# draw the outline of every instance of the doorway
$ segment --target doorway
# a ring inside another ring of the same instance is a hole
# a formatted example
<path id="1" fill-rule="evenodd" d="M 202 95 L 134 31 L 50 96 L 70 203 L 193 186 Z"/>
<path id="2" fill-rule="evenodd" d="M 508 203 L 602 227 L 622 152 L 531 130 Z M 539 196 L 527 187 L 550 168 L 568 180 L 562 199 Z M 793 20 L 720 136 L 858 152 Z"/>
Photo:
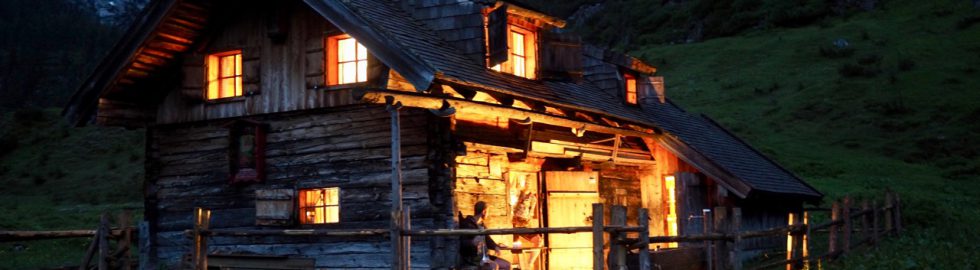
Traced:
<path id="1" fill-rule="evenodd" d="M 545 173 L 547 220 L 549 227 L 570 227 L 591 226 L 592 220 L 592 203 L 599 203 L 598 184 L 598 172 L 588 172 L 550 171 Z M 592 269 L 593 260 L 592 251 L 592 233 L 576 233 L 572 234 L 548 234 L 549 252 L 548 269 L 556 270 L 561 269 Z"/>

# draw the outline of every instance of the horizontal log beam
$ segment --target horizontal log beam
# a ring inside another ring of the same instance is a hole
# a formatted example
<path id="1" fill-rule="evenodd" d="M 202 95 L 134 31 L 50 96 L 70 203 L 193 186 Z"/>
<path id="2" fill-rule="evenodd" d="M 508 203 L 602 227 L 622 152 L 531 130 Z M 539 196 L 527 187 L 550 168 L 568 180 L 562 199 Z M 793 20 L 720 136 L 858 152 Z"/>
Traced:
<path id="1" fill-rule="evenodd" d="M 96 230 L 59 230 L 57 231 L 0 231 L 0 242 L 6 242 L 32 240 L 57 239 L 64 238 L 75 238 L 92 237 L 96 235 Z M 110 236 L 114 237 L 122 235 L 124 229 L 135 229 L 135 227 L 131 227 L 129 228 L 117 228 L 111 229 L 111 233 Z"/>
<path id="2" fill-rule="evenodd" d="M 455 98 L 437 97 L 422 94 L 375 89 L 357 89 L 354 93 L 363 103 L 384 104 L 384 96 L 392 96 L 406 107 L 433 109 L 441 109 L 445 101 L 459 112 L 474 113 L 499 116 L 504 118 L 519 119 L 525 119 L 529 118 L 533 121 L 558 126 L 579 128 L 584 127 L 586 131 L 603 133 L 652 138 L 660 135 L 621 128 L 611 127 L 596 124 L 522 109 L 491 104 L 487 104 Z"/>
<path id="3" fill-rule="evenodd" d="M 327 229 L 303 229 L 293 230 L 289 229 L 277 230 L 259 230 L 237 229 L 215 229 L 211 230 L 205 230 L 201 232 L 202 235 L 215 236 L 381 236 L 386 235 L 391 231 L 387 229 L 357 229 L 349 230 Z M 191 229 L 184 232 L 190 235 Z"/>
<path id="4" fill-rule="evenodd" d="M 495 229 L 447 229 L 425 230 L 413 230 L 405 231 L 401 234 L 409 236 L 464 236 L 487 235 L 499 235 L 522 234 L 548 234 L 561 233 L 566 234 L 575 233 L 592 232 L 592 227 L 546 227 L 544 228 L 517 228 Z"/>

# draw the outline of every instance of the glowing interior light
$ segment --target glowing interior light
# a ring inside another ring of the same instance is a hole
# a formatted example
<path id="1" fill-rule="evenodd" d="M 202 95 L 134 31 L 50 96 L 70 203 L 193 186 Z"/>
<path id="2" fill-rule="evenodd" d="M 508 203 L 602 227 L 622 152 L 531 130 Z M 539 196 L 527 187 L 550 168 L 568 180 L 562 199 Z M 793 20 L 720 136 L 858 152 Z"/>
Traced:
<path id="1" fill-rule="evenodd" d="M 314 224 L 335 223 L 339 221 L 339 188 L 318 188 L 316 189 L 306 189 L 300 191 L 300 204 L 301 212 L 305 214 L 302 224 Z"/>
<path id="2" fill-rule="evenodd" d="M 207 100 L 215 99 L 242 96 L 242 59 L 240 50 L 212 54 L 207 56 Z"/>
<path id="3" fill-rule="evenodd" d="M 664 182 L 668 197 L 668 213 L 666 218 L 668 229 L 668 236 L 674 236 L 678 235 L 677 215 L 676 198 L 676 185 L 675 176 L 669 175 L 665 177 Z M 667 244 L 669 248 L 674 248 L 678 246 L 677 242 L 672 242 Z"/>
<path id="4" fill-rule="evenodd" d="M 367 80 L 367 49 L 353 38 L 348 37 L 337 40 L 337 76 L 339 84 L 345 84 L 350 83 L 363 82 Z"/>

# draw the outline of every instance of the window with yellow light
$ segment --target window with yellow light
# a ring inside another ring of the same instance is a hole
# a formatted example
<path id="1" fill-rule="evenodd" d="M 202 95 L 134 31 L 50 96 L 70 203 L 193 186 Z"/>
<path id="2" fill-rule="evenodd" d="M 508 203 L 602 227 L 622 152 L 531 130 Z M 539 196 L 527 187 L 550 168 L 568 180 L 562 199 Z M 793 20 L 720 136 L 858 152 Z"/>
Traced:
<path id="1" fill-rule="evenodd" d="M 206 96 L 207 100 L 212 100 L 242 96 L 243 95 L 242 78 L 242 50 L 233 50 L 211 54 L 206 57 L 207 87 Z"/>
<path id="2" fill-rule="evenodd" d="M 626 103 L 631 104 L 637 104 L 637 82 L 636 77 L 628 73 L 624 73 L 624 79 L 625 99 Z"/>
<path id="3" fill-rule="evenodd" d="M 329 85 L 338 85 L 365 82 L 367 81 L 368 62 L 367 57 L 368 53 L 366 48 L 352 37 L 345 34 L 328 37 L 326 43 L 327 56 L 326 67 L 326 80 Z"/>
<path id="4" fill-rule="evenodd" d="M 491 67 L 492 70 L 508 73 L 518 76 L 531 79 L 535 78 L 536 66 L 536 40 L 535 33 L 529 30 L 513 25 L 508 25 L 508 57 L 506 61 Z"/>
<path id="5" fill-rule="evenodd" d="M 339 202 L 340 188 L 335 187 L 325 188 L 301 189 L 299 192 L 299 204 L 300 224 L 322 224 L 335 223 L 339 222 L 339 214 L 340 206 Z"/>

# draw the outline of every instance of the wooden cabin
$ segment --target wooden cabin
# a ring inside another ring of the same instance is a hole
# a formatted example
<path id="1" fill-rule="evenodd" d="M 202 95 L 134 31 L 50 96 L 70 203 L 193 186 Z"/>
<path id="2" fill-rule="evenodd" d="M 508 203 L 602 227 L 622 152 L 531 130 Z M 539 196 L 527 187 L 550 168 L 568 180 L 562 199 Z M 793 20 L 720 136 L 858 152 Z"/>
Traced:
<path id="1" fill-rule="evenodd" d="M 592 202 L 627 206 L 628 220 L 635 223 L 639 208 L 649 209 L 649 231 L 655 236 L 701 234 L 702 208 L 741 207 L 744 230 L 787 226 L 787 214 L 801 211 L 803 204 L 821 200 L 821 193 L 707 117 L 685 111 L 667 97 L 655 68 L 637 59 L 583 43 L 581 39 L 562 30 L 566 22 L 518 4 L 489 0 L 306 0 L 268 1 L 154 0 L 65 107 L 64 114 L 72 123 L 143 128 L 146 132 L 145 213 L 147 244 L 143 258 L 150 268 L 172 269 L 186 258 L 192 243 L 184 231 L 193 227 L 192 215 L 196 206 L 212 210 L 210 228 L 277 229 L 386 229 L 391 221 L 393 164 L 400 164 L 401 199 L 415 229 L 455 229 L 460 215 L 472 215 L 474 202 L 485 201 L 490 205 L 486 225 L 491 228 L 588 226 Z M 387 237 L 263 237 L 216 237 L 209 241 L 209 255 L 260 258 L 298 258 L 324 269 L 390 269 L 392 255 Z M 591 237 L 574 235 L 492 236 L 499 244 L 543 247 L 530 269 L 591 269 Z M 411 267 L 422 269 L 456 268 L 458 240 L 452 237 L 412 238 Z M 760 251 L 784 248 L 784 238 L 752 240 L 747 249 Z M 697 248 L 697 244 L 680 243 L 651 246 L 657 252 Z M 403 106 L 393 113 L 385 107 Z"/>

